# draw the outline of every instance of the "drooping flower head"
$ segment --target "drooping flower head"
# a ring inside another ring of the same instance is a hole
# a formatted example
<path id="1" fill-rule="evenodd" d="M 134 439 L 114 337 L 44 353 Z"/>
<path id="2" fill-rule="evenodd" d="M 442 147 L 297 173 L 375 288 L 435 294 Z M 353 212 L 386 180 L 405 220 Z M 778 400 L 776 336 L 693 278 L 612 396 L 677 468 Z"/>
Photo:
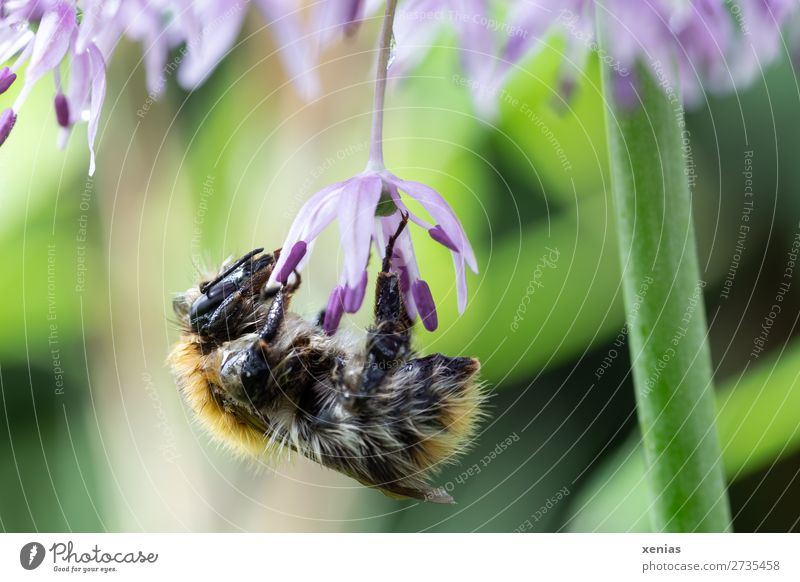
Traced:
<path id="1" fill-rule="evenodd" d="M 314 241 L 331 222 L 338 218 L 341 249 L 344 256 L 344 264 L 339 284 L 332 291 L 325 315 L 324 328 L 331 334 L 337 329 L 343 312 L 356 313 L 362 305 L 367 284 L 367 265 L 372 244 L 381 260 L 390 237 L 397 232 L 401 220 L 405 216 L 451 252 L 455 268 L 459 312 L 464 312 L 467 300 L 465 264 L 477 273 L 477 265 L 474 253 L 461 224 L 451 208 L 440 194 L 422 183 L 402 180 L 385 169 L 366 171 L 352 178 L 329 186 L 313 195 L 300 210 L 285 240 L 282 252 L 276 264 L 271 281 L 285 283 L 294 270 L 301 267 Z M 418 314 L 426 330 L 435 330 L 438 322 L 435 306 L 427 283 L 422 277 L 408 229 L 403 229 L 398 236 L 390 262 L 392 272 L 398 273 L 407 311 L 413 320 Z M 412 212 L 402 200 L 401 192 L 420 203 L 433 220 L 433 224 Z"/>

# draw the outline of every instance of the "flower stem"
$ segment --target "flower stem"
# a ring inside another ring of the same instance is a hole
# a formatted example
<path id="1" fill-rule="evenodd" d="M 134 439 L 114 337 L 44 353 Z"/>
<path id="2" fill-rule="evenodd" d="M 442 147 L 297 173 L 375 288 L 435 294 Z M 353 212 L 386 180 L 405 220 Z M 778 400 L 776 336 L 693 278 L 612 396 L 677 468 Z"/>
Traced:
<path id="1" fill-rule="evenodd" d="M 613 71 L 603 66 L 603 84 L 606 103 L 606 121 L 612 189 L 622 265 L 624 298 L 637 406 L 652 501 L 650 509 L 654 531 L 713 532 L 730 530 L 730 517 L 719 444 L 715 426 L 714 394 L 702 292 L 704 284 L 699 275 L 689 187 L 682 150 L 685 127 L 680 90 L 660 87 L 646 67 L 637 70 L 637 96 L 642 100 L 630 109 L 615 103 Z"/>
<path id="2" fill-rule="evenodd" d="M 369 161 L 368 168 L 375 170 L 384 169 L 383 148 L 383 123 L 385 96 L 387 80 L 387 73 L 392 50 L 393 24 L 398 0 L 387 0 L 384 18 L 379 39 L 379 50 L 375 85 Z"/>

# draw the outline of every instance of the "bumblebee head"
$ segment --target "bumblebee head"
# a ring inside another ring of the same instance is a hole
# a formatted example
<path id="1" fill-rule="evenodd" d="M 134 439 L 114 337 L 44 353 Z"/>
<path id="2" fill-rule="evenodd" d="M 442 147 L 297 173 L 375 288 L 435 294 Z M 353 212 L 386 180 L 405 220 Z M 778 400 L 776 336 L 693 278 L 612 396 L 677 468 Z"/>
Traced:
<path id="1" fill-rule="evenodd" d="M 261 254 L 264 249 L 255 249 L 228 266 L 224 266 L 221 272 L 214 278 L 200 283 L 186 292 L 175 297 L 173 301 L 173 309 L 185 326 L 207 340 L 223 342 L 238 337 L 256 325 L 255 316 L 255 308 L 262 288 L 268 279 L 274 266 L 275 259 L 272 254 Z"/>

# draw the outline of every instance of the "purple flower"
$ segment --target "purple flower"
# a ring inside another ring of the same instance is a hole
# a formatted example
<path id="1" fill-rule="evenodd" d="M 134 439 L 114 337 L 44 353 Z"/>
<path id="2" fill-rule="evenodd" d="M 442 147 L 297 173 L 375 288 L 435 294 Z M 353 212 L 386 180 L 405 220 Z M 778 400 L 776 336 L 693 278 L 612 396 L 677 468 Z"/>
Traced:
<path id="1" fill-rule="evenodd" d="M 166 76 L 177 72 L 178 82 L 188 89 L 194 89 L 204 81 L 235 43 L 250 2 L 242 0 L 15 0 L 0 3 L 0 62 L 15 61 L 11 65 L 0 68 L 0 96 L 17 81 L 20 68 L 27 64 L 23 85 L 11 108 L 7 108 L 0 119 L 0 145 L 7 139 L 31 90 L 42 77 L 52 74 L 55 87 L 53 99 L 56 120 L 61 127 L 59 146 L 64 146 L 75 124 L 88 121 L 88 140 L 90 152 L 90 174 L 95 170 L 94 145 L 106 90 L 106 65 L 123 35 L 143 45 L 143 58 L 149 93 L 152 98 L 159 97 L 166 85 Z M 301 22 L 299 0 L 254 0 L 278 46 L 278 52 L 300 92 L 307 97 L 316 95 L 318 87 L 306 35 Z M 185 47 L 179 56 L 168 63 L 170 51 L 179 47 Z M 69 72 L 65 91 L 62 85 L 61 72 L 66 67 Z"/>
<path id="2" fill-rule="evenodd" d="M 467 298 L 465 264 L 477 273 L 475 254 L 456 215 L 444 199 L 430 187 L 417 182 L 402 180 L 383 168 L 368 170 L 352 178 L 329 186 L 313 195 L 301 209 L 288 234 L 270 282 L 285 283 L 293 270 L 301 268 L 315 239 L 336 218 L 339 223 L 340 241 L 344 262 L 340 282 L 331 293 L 324 323 L 325 330 L 332 334 L 337 328 L 343 312 L 355 313 L 362 306 L 367 284 L 366 269 L 372 243 L 382 260 L 388 238 L 397 231 L 402 215 L 408 215 L 410 221 L 428 231 L 432 238 L 451 251 L 455 267 L 459 313 L 465 310 Z M 394 254 L 390 259 L 391 271 L 398 274 L 407 310 L 413 319 L 419 314 L 426 329 L 433 330 L 437 327 L 436 310 L 428 285 L 421 277 L 408 228 L 400 233 L 395 245 Z M 404 193 L 421 205 L 433 219 L 433 224 L 411 212 L 400 194 Z"/>
<path id="3" fill-rule="evenodd" d="M 636 98 L 636 69 L 639 64 L 648 66 L 658 82 L 671 91 L 681 86 L 684 101 L 690 105 L 700 101 L 705 90 L 720 92 L 744 87 L 754 79 L 758 71 L 776 57 L 781 40 L 781 27 L 798 4 L 790 0 L 695 0 L 680 2 L 669 0 L 653 0 L 646 2 L 632 2 L 628 0 L 539 0 L 518 2 L 509 17 L 508 29 L 520 32 L 506 43 L 501 53 L 502 64 L 497 69 L 496 86 L 502 85 L 518 63 L 542 46 L 542 41 L 548 34 L 561 34 L 566 41 L 567 59 L 571 62 L 565 75 L 578 75 L 587 55 L 597 49 L 596 28 L 598 19 L 605 32 L 605 42 L 599 55 L 603 64 L 614 69 L 616 95 L 625 102 L 633 103 Z"/>

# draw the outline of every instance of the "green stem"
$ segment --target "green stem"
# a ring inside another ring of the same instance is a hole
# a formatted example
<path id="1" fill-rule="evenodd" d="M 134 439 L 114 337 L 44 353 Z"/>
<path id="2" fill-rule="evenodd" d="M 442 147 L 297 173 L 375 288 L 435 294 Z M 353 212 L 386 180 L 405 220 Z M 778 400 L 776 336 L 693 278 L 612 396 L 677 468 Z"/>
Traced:
<path id="1" fill-rule="evenodd" d="M 398 0 L 386 0 L 385 14 L 379 38 L 379 47 L 375 86 L 370 146 L 370 155 L 367 169 L 374 170 L 384 170 L 383 147 L 383 122 L 388 69 L 391 58 L 393 35 L 393 24 Z"/>
<path id="2" fill-rule="evenodd" d="M 714 422 L 715 415 L 712 373 L 702 296 L 703 283 L 699 276 L 694 230 L 692 225 L 690 187 L 685 171 L 686 133 L 680 91 L 659 86 L 648 69 L 637 70 L 639 104 L 629 109 L 615 102 L 613 71 L 604 66 L 603 79 L 612 187 L 623 276 L 624 296 L 637 405 L 652 498 L 651 517 L 655 531 L 729 531 L 730 517 L 719 444 Z"/>

